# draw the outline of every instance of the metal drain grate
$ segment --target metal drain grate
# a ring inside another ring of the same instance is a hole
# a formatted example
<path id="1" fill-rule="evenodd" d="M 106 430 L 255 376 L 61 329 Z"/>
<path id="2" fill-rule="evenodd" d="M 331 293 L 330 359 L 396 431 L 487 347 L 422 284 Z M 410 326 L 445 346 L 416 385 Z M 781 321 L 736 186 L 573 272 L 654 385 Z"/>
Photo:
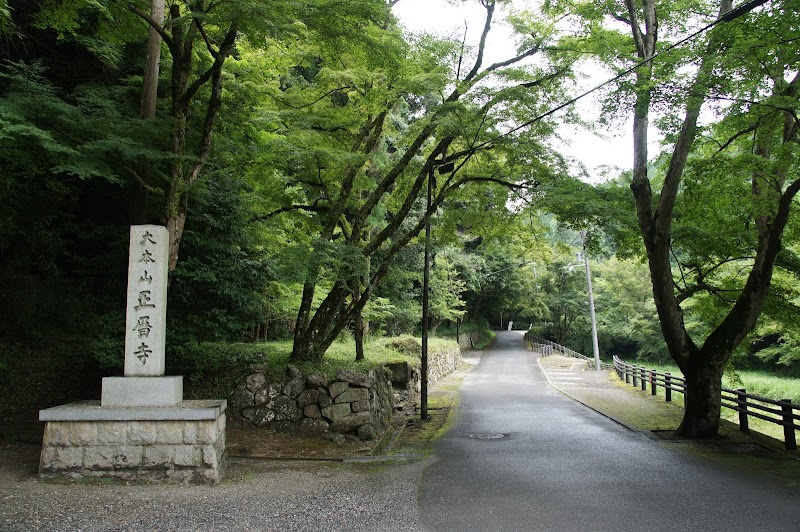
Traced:
<path id="1" fill-rule="evenodd" d="M 474 439 L 488 440 L 501 439 L 506 437 L 508 435 L 501 433 L 472 433 L 474 434 L 469 434 L 469 438 Z"/>

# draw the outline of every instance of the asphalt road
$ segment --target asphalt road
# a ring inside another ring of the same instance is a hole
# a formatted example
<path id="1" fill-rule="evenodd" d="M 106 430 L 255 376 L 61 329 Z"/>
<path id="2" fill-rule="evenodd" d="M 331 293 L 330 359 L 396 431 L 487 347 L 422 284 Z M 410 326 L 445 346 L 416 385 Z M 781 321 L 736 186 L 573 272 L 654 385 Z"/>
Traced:
<path id="1" fill-rule="evenodd" d="M 461 392 L 460 415 L 455 426 L 437 445 L 435 462 L 425 471 L 421 491 L 421 522 L 427 530 L 457 530 L 596 531 L 614 530 L 717 531 L 800 531 L 800 487 L 776 479 L 713 462 L 621 426 L 549 387 L 523 343 L 522 333 L 499 332 L 495 348 L 487 351 L 479 365 L 466 377 Z"/>

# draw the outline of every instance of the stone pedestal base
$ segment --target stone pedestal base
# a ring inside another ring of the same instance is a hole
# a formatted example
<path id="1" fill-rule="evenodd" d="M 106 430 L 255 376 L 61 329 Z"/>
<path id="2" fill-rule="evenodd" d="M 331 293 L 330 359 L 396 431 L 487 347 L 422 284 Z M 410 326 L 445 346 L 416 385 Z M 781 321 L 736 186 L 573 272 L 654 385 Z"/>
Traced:
<path id="1" fill-rule="evenodd" d="M 175 406 L 183 400 L 183 376 L 159 376 L 157 377 L 107 377 L 102 379 L 101 405 L 104 407 L 137 406 L 152 407 Z"/>
<path id="2" fill-rule="evenodd" d="M 219 483 L 224 468 L 225 448 L 226 400 L 213 401 L 183 401 L 172 407 L 104 407 L 97 401 L 87 401 L 41 410 L 39 420 L 46 422 L 39 469 L 39 477 L 101 477 L 128 480 L 185 483 Z"/>

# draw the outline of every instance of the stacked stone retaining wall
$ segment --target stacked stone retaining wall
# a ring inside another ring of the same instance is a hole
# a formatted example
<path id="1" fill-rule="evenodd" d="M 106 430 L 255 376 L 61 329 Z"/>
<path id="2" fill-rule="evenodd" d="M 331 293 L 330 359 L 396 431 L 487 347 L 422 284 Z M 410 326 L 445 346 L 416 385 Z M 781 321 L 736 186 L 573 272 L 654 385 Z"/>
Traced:
<path id="1" fill-rule="evenodd" d="M 460 349 L 435 350 L 430 350 L 428 356 L 428 379 L 431 384 L 436 382 L 442 378 L 448 375 L 460 367 L 463 361 Z"/>
<path id="2" fill-rule="evenodd" d="M 364 373 L 340 369 L 333 380 L 319 375 L 305 376 L 293 365 L 287 366 L 287 377 L 279 382 L 270 382 L 265 375 L 263 366 L 253 365 L 251 373 L 230 397 L 230 411 L 237 420 L 261 427 L 266 427 L 282 431 L 297 431 L 304 434 L 317 434 L 332 433 L 353 436 L 363 440 L 373 439 L 385 430 L 390 422 L 394 411 L 394 397 L 390 383 L 388 371 L 382 366 Z"/>
<path id="3" fill-rule="evenodd" d="M 389 426 L 398 401 L 406 402 L 418 394 L 420 389 L 420 365 L 409 365 L 406 361 L 377 367 L 365 373 L 341 369 L 332 380 L 316 374 L 304 375 L 292 365 L 287 366 L 286 377 L 279 379 L 268 379 L 265 365 L 251 365 L 251 372 L 229 398 L 228 414 L 238 422 L 281 431 L 315 435 L 334 434 L 368 440 L 376 438 Z M 434 383 L 459 367 L 462 362 L 460 348 L 429 352 L 429 383 Z"/>

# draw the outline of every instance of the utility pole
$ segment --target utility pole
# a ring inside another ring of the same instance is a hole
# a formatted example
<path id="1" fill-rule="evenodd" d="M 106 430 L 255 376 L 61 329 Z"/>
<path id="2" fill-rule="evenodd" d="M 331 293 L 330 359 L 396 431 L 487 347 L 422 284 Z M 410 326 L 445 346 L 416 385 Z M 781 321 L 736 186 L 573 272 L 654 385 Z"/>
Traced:
<path id="1" fill-rule="evenodd" d="M 430 270 L 431 248 L 431 227 L 429 214 L 432 202 L 432 191 L 434 175 L 434 168 L 431 167 L 428 178 L 427 189 L 427 210 L 428 216 L 426 220 L 425 227 L 424 264 L 423 287 L 422 347 L 421 366 L 421 390 L 420 394 L 421 406 L 421 420 L 424 421 L 428 419 L 428 336 L 429 310 Z"/>
<path id="2" fill-rule="evenodd" d="M 597 328 L 593 295 L 593 292 L 588 254 L 586 251 L 585 244 L 586 231 L 582 230 L 580 234 L 587 282 L 591 324 L 593 347 L 596 370 L 600 371 L 600 366 L 599 347 L 597 333 Z"/>

